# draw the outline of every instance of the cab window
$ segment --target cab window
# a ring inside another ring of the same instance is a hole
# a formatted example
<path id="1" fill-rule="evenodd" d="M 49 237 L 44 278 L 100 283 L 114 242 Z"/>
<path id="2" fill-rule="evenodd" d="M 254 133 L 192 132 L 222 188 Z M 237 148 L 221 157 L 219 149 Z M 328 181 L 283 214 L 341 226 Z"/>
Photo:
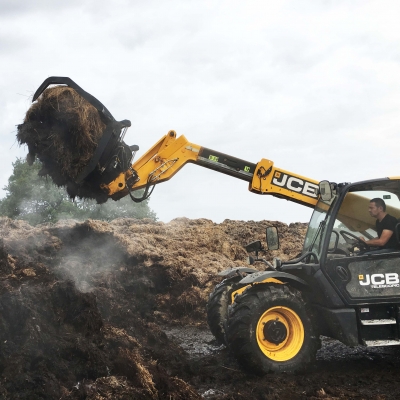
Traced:
<path id="1" fill-rule="evenodd" d="M 380 198 L 384 200 L 386 205 L 386 212 L 398 219 L 400 218 L 400 190 L 398 186 L 399 182 L 389 180 L 386 182 L 378 181 L 375 185 L 370 183 L 354 187 L 345 197 L 341 205 L 335 220 L 330 240 L 328 252 L 338 254 L 349 255 L 354 251 L 349 244 L 349 240 L 345 239 L 353 236 L 358 237 L 363 236 L 366 240 L 378 237 L 376 230 L 376 219 L 370 216 L 368 209 L 370 200 L 374 198 Z"/>

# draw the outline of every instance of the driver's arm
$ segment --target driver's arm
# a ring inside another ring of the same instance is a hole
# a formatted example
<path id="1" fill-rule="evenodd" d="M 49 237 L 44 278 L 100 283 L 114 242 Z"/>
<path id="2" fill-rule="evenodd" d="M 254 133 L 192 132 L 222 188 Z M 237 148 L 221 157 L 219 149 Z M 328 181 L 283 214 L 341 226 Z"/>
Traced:
<path id="1" fill-rule="evenodd" d="M 393 234 L 393 231 L 386 229 L 385 228 L 382 232 L 381 236 L 382 237 L 369 240 L 366 240 L 362 237 L 359 238 L 368 245 L 371 246 L 384 246 L 389 240 Z"/>

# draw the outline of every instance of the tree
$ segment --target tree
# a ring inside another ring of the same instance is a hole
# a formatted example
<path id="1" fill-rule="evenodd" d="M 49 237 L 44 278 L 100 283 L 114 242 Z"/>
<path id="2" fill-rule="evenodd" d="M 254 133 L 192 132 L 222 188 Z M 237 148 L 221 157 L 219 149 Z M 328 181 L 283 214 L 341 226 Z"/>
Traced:
<path id="1" fill-rule="evenodd" d="M 64 188 L 59 188 L 48 178 L 39 176 L 38 172 L 41 168 L 41 162 L 35 161 L 31 167 L 25 160 L 18 158 L 13 164 L 13 172 L 4 188 L 6 195 L 0 202 L 0 214 L 15 219 L 23 219 L 34 225 L 47 222 L 55 222 L 61 219 L 93 219 L 110 220 L 121 217 L 134 218 L 150 218 L 156 221 L 156 214 L 149 208 L 148 200 L 136 204 L 127 196 L 118 201 L 109 200 L 104 204 L 99 205 L 93 200 L 70 199 Z"/>

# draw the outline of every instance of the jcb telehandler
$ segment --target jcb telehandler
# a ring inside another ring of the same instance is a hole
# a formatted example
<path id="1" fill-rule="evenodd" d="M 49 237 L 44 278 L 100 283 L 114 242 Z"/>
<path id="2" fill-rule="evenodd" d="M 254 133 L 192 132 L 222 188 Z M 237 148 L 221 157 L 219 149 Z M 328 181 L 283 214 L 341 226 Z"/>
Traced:
<path id="1" fill-rule="evenodd" d="M 130 125 L 129 121 L 117 122 L 100 102 L 68 78 L 50 77 L 43 83 L 34 95 L 34 100 L 51 84 L 64 84 L 73 88 L 108 118 L 109 122 L 95 154 L 79 180 L 95 180 L 106 194 L 115 200 L 130 195 L 136 202 L 147 198 L 156 184 L 166 181 L 187 163 L 193 163 L 247 181 L 250 191 L 259 194 L 268 194 L 314 208 L 307 232 L 302 252 L 297 258 L 289 261 L 274 260 L 272 265 L 258 256 L 263 250 L 260 242 L 253 242 L 246 248 L 255 254 L 255 258 L 250 257 L 251 261 L 264 262 L 265 270 L 261 271 L 248 267 L 236 268 L 220 273 L 224 278 L 210 296 L 207 312 L 210 329 L 219 341 L 225 343 L 245 368 L 256 373 L 298 370 L 314 359 L 322 335 L 337 339 L 349 346 L 387 346 L 400 344 L 400 252 L 374 253 L 359 237 L 371 238 L 376 237 L 375 219 L 368 214 L 369 199 L 379 197 L 387 203 L 387 213 L 400 219 L 400 177 L 336 184 L 325 181 L 319 182 L 275 167 L 272 161 L 264 159 L 255 164 L 188 142 L 184 136 L 176 137 L 175 131 L 170 131 L 132 165 L 132 150 L 136 151 L 138 146 L 127 146 L 123 141 L 123 129 Z M 272 227 L 267 229 L 267 242 L 270 250 L 279 248 L 278 232 Z M 144 187 L 143 197 L 135 198 L 131 193 Z M 398 242 L 400 232 L 395 232 Z"/>

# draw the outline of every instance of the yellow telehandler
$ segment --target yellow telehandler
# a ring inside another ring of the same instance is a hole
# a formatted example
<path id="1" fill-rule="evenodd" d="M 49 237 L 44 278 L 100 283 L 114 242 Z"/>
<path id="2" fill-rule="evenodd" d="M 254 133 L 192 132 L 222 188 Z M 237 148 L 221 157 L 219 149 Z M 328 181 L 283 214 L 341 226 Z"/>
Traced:
<path id="1" fill-rule="evenodd" d="M 103 105 L 69 78 L 51 77 L 44 81 L 35 94 L 34 102 L 50 84 L 66 85 L 74 89 L 97 109 L 108 122 L 93 156 L 74 183 L 88 182 L 97 185 L 105 196 L 117 200 L 128 195 L 137 202 L 148 198 L 154 186 L 171 178 L 187 163 L 193 163 L 248 182 L 248 189 L 255 194 L 270 195 L 298 203 L 314 209 L 307 231 L 302 252 L 295 260 L 283 261 L 275 258 L 272 264 L 260 256 L 264 250 L 260 241 L 250 243 L 246 249 L 255 256 L 249 258 L 252 262 L 264 263 L 264 270 L 259 271 L 249 266 L 227 270 L 219 273 L 224 279 L 211 293 L 207 308 L 208 325 L 218 341 L 227 345 L 245 369 L 260 374 L 275 371 L 297 371 L 313 360 L 320 345 L 320 335 L 336 339 L 349 346 L 383 346 L 400 345 L 400 251 L 375 251 L 360 240 L 360 236 L 370 239 L 377 236 L 375 220 L 367 211 L 371 198 L 382 198 L 386 204 L 386 212 L 400 219 L 400 177 L 374 179 L 353 183 L 333 183 L 311 179 L 276 167 L 271 160 L 264 159 L 253 163 L 191 143 L 183 136 L 179 137 L 171 130 L 140 158 L 132 164 L 132 159 L 138 147 L 124 144 L 123 137 L 129 121 L 117 122 Z M 280 247 L 277 228 L 269 227 L 265 233 L 269 251 Z M 397 225 L 395 231 L 396 242 L 400 244 L 399 229 Z M 144 188 L 142 196 L 136 198 L 133 192 Z"/>

